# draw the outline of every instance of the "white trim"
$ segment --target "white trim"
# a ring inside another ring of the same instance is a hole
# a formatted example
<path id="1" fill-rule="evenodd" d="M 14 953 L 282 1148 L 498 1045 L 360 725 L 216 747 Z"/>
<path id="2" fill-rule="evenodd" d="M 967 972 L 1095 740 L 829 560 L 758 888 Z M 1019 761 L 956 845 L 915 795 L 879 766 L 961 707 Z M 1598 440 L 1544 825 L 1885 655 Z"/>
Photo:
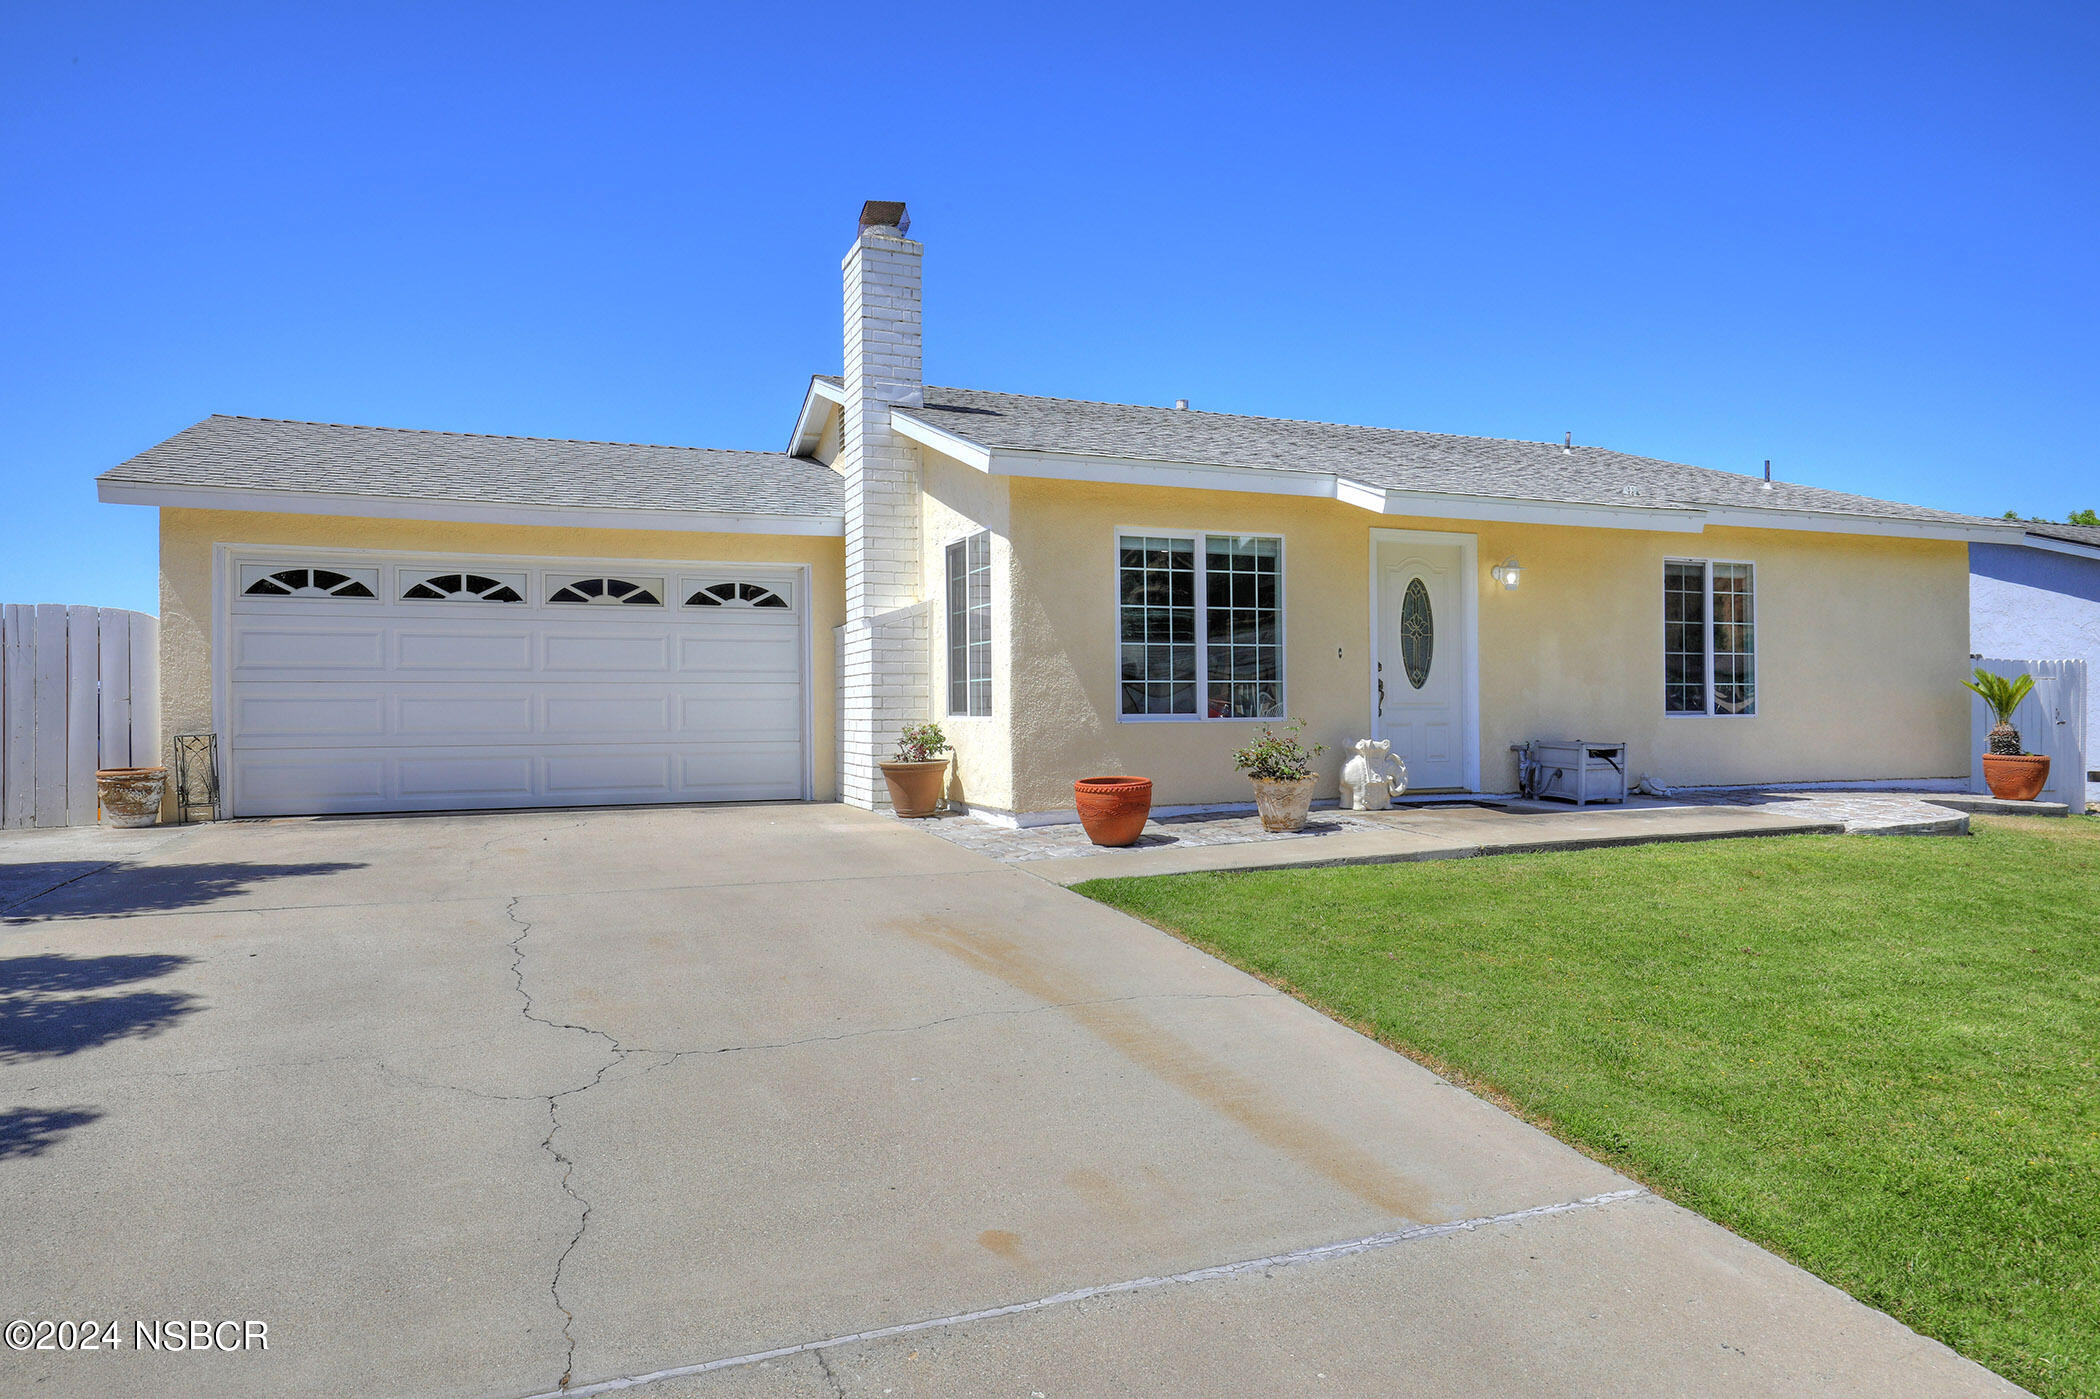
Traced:
<path id="1" fill-rule="evenodd" d="M 2071 541 L 2054 539 L 2025 532 L 2014 547 L 2027 547 L 2079 557 L 2100 560 L 2100 548 Z M 1988 542 L 2007 542 L 2003 541 L 1983 541 Z"/>
<path id="2" fill-rule="evenodd" d="M 1827 512 L 1715 506 L 1704 508 L 1706 526 L 1719 527 L 1920 538 L 1970 542 L 2021 543 L 2024 530 L 2010 522 L 2000 525 L 1915 520 L 1884 516 L 1858 516 Z"/>
<path id="3" fill-rule="evenodd" d="M 788 452 L 789 456 L 805 456 L 814 451 L 822 437 L 825 418 L 829 417 L 829 409 L 844 406 L 844 389 L 837 388 L 822 380 L 812 377 L 792 431 Z M 820 402 L 828 406 L 823 411 L 816 408 Z"/>
<path id="4" fill-rule="evenodd" d="M 212 731 L 219 736 L 219 820 L 239 816 L 230 731 L 230 657 L 227 645 L 238 564 L 254 557 L 315 562 L 431 559 L 470 569 L 471 561 L 536 570 L 539 574 L 580 564 L 604 564 L 664 571 L 667 584 L 679 581 L 678 572 L 712 571 L 795 577 L 796 596 L 790 600 L 804 640 L 799 647 L 803 746 L 802 801 L 814 801 L 815 777 L 814 716 L 817 701 L 813 580 L 813 565 L 789 561 L 612 559 L 572 556 L 479 554 L 460 551 L 442 553 L 345 547 L 308 547 L 226 541 L 213 544 L 212 565 L 213 613 L 210 641 L 211 665 Z M 637 609 L 659 619 L 684 613 L 681 601 L 665 603 L 661 609 Z M 544 577 L 527 601 L 536 609 L 544 603 Z M 402 600 L 382 597 L 373 601 L 391 607 Z M 592 610 L 618 616 L 616 607 Z"/>
<path id="5" fill-rule="evenodd" d="M 900 408 L 892 410 L 891 424 L 902 434 L 987 474 L 1110 484 L 1215 490 L 1332 499 L 1380 514 L 1427 518 L 1699 533 L 1712 526 L 2007 543 L 2020 543 L 2025 531 L 2018 525 L 1971 524 L 1814 511 L 1679 504 L 1652 505 L 1574 502 L 1411 490 L 1365 483 L 1332 473 L 986 446 L 916 418 Z"/>
<path id="6" fill-rule="evenodd" d="M 993 453 L 966 439 L 910 416 L 903 409 L 893 408 L 891 412 L 891 427 L 901 435 L 974 469 L 988 472 L 992 469 Z"/>
<path id="7" fill-rule="evenodd" d="M 580 528 L 840 537 L 844 532 L 843 516 L 584 507 L 438 500 L 231 487 L 177 487 L 105 480 L 98 483 L 98 498 L 106 503 L 280 514 L 298 514 Z"/>
<path id="8" fill-rule="evenodd" d="M 1465 657 L 1461 672 L 1461 712 L 1466 724 L 1462 792 L 1478 794 L 1481 784 L 1480 644 L 1479 639 L 1480 592 L 1477 535 L 1463 532 L 1425 531 L 1373 527 L 1369 532 L 1367 564 L 1369 605 L 1369 659 L 1367 693 L 1368 731 L 1379 732 L 1377 692 L 1380 661 L 1380 586 L 1379 553 L 1381 545 L 1388 543 L 1447 548 L 1456 545 L 1460 552 L 1460 600 Z"/>
<path id="9" fill-rule="evenodd" d="M 1725 720 L 1754 719 L 1762 716 L 1762 670 L 1757 661 L 1762 651 L 1763 622 L 1757 605 L 1760 564 L 1752 559 L 1702 558 L 1679 555 L 1661 559 L 1658 623 L 1662 642 L 1663 671 L 1660 678 L 1666 689 L 1661 715 L 1665 720 L 1721 719 Z M 1720 712 L 1715 709 L 1714 634 L 1712 567 L 1716 564 L 1747 567 L 1751 570 L 1752 632 L 1752 708 L 1747 712 Z M 1671 564 L 1699 564 L 1703 569 L 1705 606 L 1703 627 L 1705 708 L 1703 712 L 1668 710 L 1668 623 L 1667 615 L 1668 569 Z"/>
<path id="10" fill-rule="evenodd" d="M 1285 533 L 1273 530 L 1236 531 L 1160 527 L 1116 526 L 1112 537 L 1111 584 L 1113 591 L 1112 675 L 1116 689 L 1117 722 L 1141 724 L 1163 723 L 1256 724 L 1287 722 L 1289 715 L 1289 675 L 1287 546 Z M 1193 539 L 1199 560 L 1196 575 L 1196 712 L 1192 714 L 1126 714 L 1121 710 L 1122 698 L 1121 650 L 1122 646 L 1121 541 L 1126 536 Z M 1208 716 L 1208 708 L 1207 563 L 1207 540 L 1213 537 L 1237 539 L 1272 538 L 1277 541 L 1277 631 L 1279 714 L 1272 716 Z"/>

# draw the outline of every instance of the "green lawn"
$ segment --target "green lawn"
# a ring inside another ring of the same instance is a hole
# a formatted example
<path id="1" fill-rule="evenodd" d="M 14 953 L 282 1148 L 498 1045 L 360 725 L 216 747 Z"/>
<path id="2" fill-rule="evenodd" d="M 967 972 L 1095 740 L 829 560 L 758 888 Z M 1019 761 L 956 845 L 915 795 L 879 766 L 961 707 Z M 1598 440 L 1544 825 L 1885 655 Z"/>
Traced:
<path id="1" fill-rule="evenodd" d="M 1977 819 L 1974 838 L 1788 837 L 1382 866 L 1092 881 L 1079 890 L 1177 933 L 1501 1102 L 1592 1154 L 2043 1395 L 2100 1396 L 2100 817 Z"/>

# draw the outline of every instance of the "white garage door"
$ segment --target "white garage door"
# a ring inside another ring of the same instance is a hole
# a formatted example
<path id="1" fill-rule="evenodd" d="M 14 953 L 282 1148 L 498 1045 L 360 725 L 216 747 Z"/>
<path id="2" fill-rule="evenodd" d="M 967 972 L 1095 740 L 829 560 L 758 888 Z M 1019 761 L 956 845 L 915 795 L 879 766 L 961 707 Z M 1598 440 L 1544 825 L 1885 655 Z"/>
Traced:
<path id="1" fill-rule="evenodd" d="M 809 774 L 805 573 L 796 567 L 413 556 L 229 554 L 222 559 L 223 621 L 218 658 L 228 814 L 257 815 L 804 798 Z"/>

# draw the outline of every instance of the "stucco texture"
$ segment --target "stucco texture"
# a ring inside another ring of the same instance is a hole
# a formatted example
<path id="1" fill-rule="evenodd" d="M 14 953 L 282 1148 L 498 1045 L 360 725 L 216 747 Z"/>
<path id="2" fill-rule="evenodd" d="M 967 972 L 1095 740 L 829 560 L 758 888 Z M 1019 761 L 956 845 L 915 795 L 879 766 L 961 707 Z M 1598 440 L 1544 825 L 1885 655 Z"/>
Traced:
<path id="1" fill-rule="evenodd" d="M 929 600 L 933 656 L 932 710 L 953 748 L 949 779 L 950 801 L 1002 810 L 1011 810 L 1013 787 L 1011 725 L 1012 630 L 998 620 L 1012 615 L 1008 480 L 966 468 L 934 453 L 921 451 L 923 597 Z M 946 565 L 947 547 L 983 529 L 990 532 L 992 635 L 992 715 L 950 714 L 948 699 Z"/>
<path id="2" fill-rule="evenodd" d="M 1254 722 L 1119 723 L 1114 539 L 1118 528 L 1281 534 L 1284 538 L 1287 706 L 1328 749 L 1321 762 L 1322 795 L 1332 795 L 1347 745 L 1370 732 L 1370 539 L 1373 528 L 1447 531 L 1477 535 L 1481 790 L 1513 791 L 1517 775 L 1510 744 L 1547 735 L 1627 741 L 1633 770 L 1672 785 L 1956 777 L 1966 773 L 1967 553 L 1960 543 L 1799 532 L 1720 529 L 1684 534 L 1376 516 L 1333 500 L 1013 479 L 1008 508 L 1007 606 L 994 625 L 1011 630 L 1004 694 L 1012 745 L 1012 790 L 984 800 L 1021 813 L 1071 810 L 1073 778 L 1105 771 L 1153 777 L 1157 805 L 1246 802 L 1250 789 L 1229 758 L 1256 731 Z M 1665 717 L 1662 711 L 1662 563 L 1672 557 L 1749 561 L 1757 566 L 1759 710 L 1755 717 Z M 1487 570 L 1512 555 L 1526 568 L 1520 589 L 1504 592 Z"/>
<path id="3" fill-rule="evenodd" d="M 214 730 L 212 695 L 213 548 L 219 544 L 376 550 L 469 556 L 476 555 L 806 564 L 811 566 L 812 685 L 814 696 L 814 783 L 818 799 L 834 798 L 837 769 L 836 667 L 829 640 L 844 616 L 844 542 L 836 537 L 557 528 L 167 508 L 161 511 L 161 700 L 164 735 Z"/>

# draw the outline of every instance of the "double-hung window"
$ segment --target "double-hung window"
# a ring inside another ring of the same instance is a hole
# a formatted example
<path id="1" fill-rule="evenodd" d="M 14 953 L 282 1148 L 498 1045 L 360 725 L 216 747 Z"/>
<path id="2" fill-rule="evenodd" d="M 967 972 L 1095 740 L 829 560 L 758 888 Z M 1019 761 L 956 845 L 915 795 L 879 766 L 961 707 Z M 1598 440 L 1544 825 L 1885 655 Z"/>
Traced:
<path id="1" fill-rule="evenodd" d="M 1125 533 L 1118 537 L 1120 714 L 1135 719 L 1245 719 L 1281 717 L 1285 712 L 1282 618 L 1282 539 L 1273 536 Z"/>
<path id="2" fill-rule="evenodd" d="M 991 651 L 990 534 L 982 530 L 946 547 L 948 711 L 951 715 L 986 716 L 992 714 Z"/>
<path id="3" fill-rule="evenodd" d="M 1664 590 L 1665 713 L 1673 715 L 1749 716 L 1756 714 L 1755 617 L 1754 567 L 1748 563 L 1671 559 L 1665 563 Z"/>

